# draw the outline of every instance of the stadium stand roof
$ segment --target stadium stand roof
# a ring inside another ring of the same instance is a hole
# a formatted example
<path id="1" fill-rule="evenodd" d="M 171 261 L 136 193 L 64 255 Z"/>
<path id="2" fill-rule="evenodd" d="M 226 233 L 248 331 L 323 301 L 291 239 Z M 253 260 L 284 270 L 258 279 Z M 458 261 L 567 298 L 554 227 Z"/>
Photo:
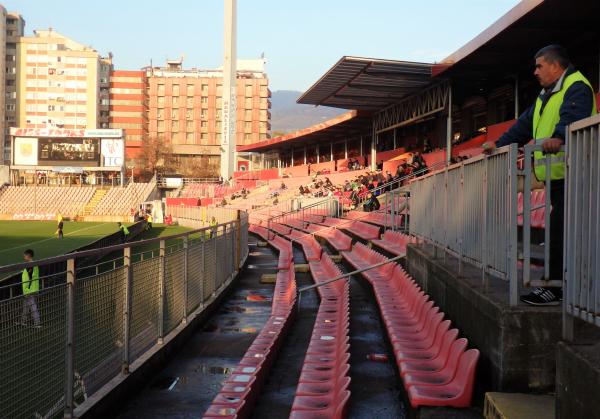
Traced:
<path id="1" fill-rule="evenodd" d="M 523 0 L 477 36 L 433 67 L 432 74 L 434 78 L 439 76 L 466 79 L 476 77 L 506 76 L 507 69 L 518 69 L 527 66 L 533 71 L 533 56 L 538 49 L 548 44 L 559 43 L 566 47 L 572 57 L 577 57 L 575 65 L 583 65 L 582 59 L 597 60 L 600 35 L 598 28 L 598 17 L 600 13 L 600 2 L 585 0 Z"/>
<path id="2" fill-rule="evenodd" d="M 432 71 L 432 64 L 358 57 L 344 56 L 323 76 L 298 99 L 297 103 L 327 106 L 346 109 L 371 110 L 378 110 L 399 100 L 415 92 L 430 82 Z"/>
<path id="3" fill-rule="evenodd" d="M 284 135 L 253 144 L 237 147 L 237 152 L 259 152 L 282 147 L 290 147 L 292 142 L 297 146 L 316 144 L 322 139 L 332 140 L 337 136 L 347 137 L 354 134 L 358 134 L 371 130 L 371 121 L 369 112 L 353 110 L 316 125 Z"/>

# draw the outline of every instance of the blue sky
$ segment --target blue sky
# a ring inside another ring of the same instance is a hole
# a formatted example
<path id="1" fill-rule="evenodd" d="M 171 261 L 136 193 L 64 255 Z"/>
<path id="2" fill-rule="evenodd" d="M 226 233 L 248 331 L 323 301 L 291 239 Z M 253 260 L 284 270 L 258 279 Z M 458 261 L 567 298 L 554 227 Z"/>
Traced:
<path id="1" fill-rule="evenodd" d="M 430 0 L 426 1 L 404 0 L 238 0 L 238 58 L 258 58 L 264 51 L 272 90 L 305 90 L 342 56 L 346 55 L 428 62 L 439 61 L 463 45 L 517 4 L 518 0 Z M 215 68 L 222 62 L 223 0 L 105 0 L 96 2 L 85 0 L 8 0 L 1 3 L 10 11 L 19 11 L 26 19 L 26 33 L 49 27 L 81 43 L 92 46 L 104 55 L 110 51 L 114 54 L 115 67 L 119 69 L 136 69 L 149 64 L 151 58 L 155 65 L 162 64 L 167 57 L 174 58 L 185 55 L 185 67 Z"/>

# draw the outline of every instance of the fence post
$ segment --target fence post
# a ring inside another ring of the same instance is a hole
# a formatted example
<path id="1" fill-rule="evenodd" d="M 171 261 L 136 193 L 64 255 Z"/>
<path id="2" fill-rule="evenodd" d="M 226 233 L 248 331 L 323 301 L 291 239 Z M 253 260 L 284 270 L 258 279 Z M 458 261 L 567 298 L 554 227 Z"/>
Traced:
<path id="1" fill-rule="evenodd" d="M 213 298 L 216 295 L 217 287 L 218 265 L 217 267 L 217 248 L 218 230 L 218 226 L 217 226 L 213 228 L 212 229 L 214 236 L 212 237 L 213 243 L 214 267 L 213 274 L 214 272 L 213 279 L 213 290 L 212 294 Z"/>
<path id="2" fill-rule="evenodd" d="M 200 233 L 200 238 L 202 246 L 202 270 L 201 268 L 202 276 L 202 296 L 201 307 L 204 307 L 205 298 L 206 266 L 206 255 L 205 250 L 206 234 L 206 230 Z"/>
<path id="3" fill-rule="evenodd" d="M 239 241 L 235 235 L 239 236 L 239 229 L 240 225 L 239 218 L 238 214 L 238 219 L 231 223 L 231 229 L 232 251 L 232 275 L 234 275 L 237 270 L 239 266 Z"/>
<path id="4" fill-rule="evenodd" d="M 124 251 L 124 301 L 123 320 L 124 342 L 124 346 L 122 364 L 122 374 L 129 374 L 130 354 L 130 342 L 131 320 L 132 290 L 132 280 L 131 257 L 131 247 L 127 247 L 123 249 Z"/>
<path id="5" fill-rule="evenodd" d="M 164 333 L 164 322 L 165 300 L 165 241 L 161 239 L 159 250 L 159 270 L 158 274 L 159 292 L 159 308 L 158 312 L 159 316 L 158 323 L 158 343 L 161 344 L 163 343 Z"/>
<path id="6" fill-rule="evenodd" d="M 241 216 L 242 214 L 239 209 L 237 219 L 235 222 L 235 227 L 237 231 L 236 241 L 237 243 L 237 249 L 238 249 L 236 257 L 235 266 L 236 271 L 242 267 L 240 265 L 242 261 L 242 225 Z"/>
<path id="7" fill-rule="evenodd" d="M 74 400 L 74 361 L 75 309 L 75 259 L 67 259 L 67 266 L 66 278 L 67 288 L 67 324 L 66 367 L 66 372 L 65 405 L 64 418 L 73 418 Z"/>
<path id="8" fill-rule="evenodd" d="M 182 323 L 185 324 L 187 323 L 188 307 L 188 283 L 189 279 L 188 274 L 188 264 L 189 256 L 188 258 L 189 250 L 189 237 L 187 234 L 183 239 L 183 314 Z"/>
<path id="9" fill-rule="evenodd" d="M 509 253 L 508 258 L 510 262 L 508 267 L 509 289 L 509 304 L 516 307 L 519 298 L 518 293 L 518 271 L 517 267 L 518 259 L 518 240 L 517 217 L 518 208 L 517 197 L 517 191 L 518 187 L 517 176 L 518 171 L 517 164 L 518 152 L 516 144 L 511 144 L 509 154 L 509 168 L 510 193 L 509 197 L 510 201 L 510 223 L 509 230 L 510 236 L 508 250 Z"/>

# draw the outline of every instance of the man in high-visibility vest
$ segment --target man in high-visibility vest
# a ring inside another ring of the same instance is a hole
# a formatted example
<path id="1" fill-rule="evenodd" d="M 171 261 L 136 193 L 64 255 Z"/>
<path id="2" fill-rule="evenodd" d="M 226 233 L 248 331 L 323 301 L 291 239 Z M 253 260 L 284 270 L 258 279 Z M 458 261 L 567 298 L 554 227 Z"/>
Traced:
<path id="1" fill-rule="evenodd" d="M 23 309 L 20 324 L 25 326 L 27 323 L 27 319 L 30 312 L 34 323 L 33 326 L 36 328 L 41 328 L 40 316 L 37 304 L 36 295 L 40 289 L 39 266 L 33 266 L 22 270 L 22 290 L 24 298 Z M 23 255 L 25 262 L 32 262 L 34 255 L 34 251 L 31 249 L 26 249 Z"/>
<path id="2" fill-rule="evenodd" d="M 535 152 L 533 157 L 534 173 L 537 179 L 543 182 L 550 175 L 550 194 L 552 209 L 550 216 L 550 231 L 551 243 L 545 243 L 550 249 L 550 280 L 563 280 L 564 198 L 564 176 L 565 170 L 564 153 L 558 151 L 565 144 L 566 128 L 569 124 L 597 113 L 593 88 L 588 80 L 571 65 L 566 49 L 559 45 L 549 45 L 538 51 L 535 56 L 535 75 L 543 88 L 534 104 L 521 115 L 513 126 L 495 143 L 485 143 L 483 148 L 488 150 L 514 143 L 521 145 L 534 141 L 543 148 L 543 152 Z M 521 297 L 521 301 L 534 305 L 558 305 L 562 299 L 562 288 L 536 288 L 529 294 Z M 550 173 L 546 173 L 546 159 L 550 159 Z"/>
<path id="3" fill-rule="evenodd" d="M 127 227 L 120 222 L 118 222 L 118 226 L 122 234 L 122 241 L 123 243 L 127 241 L 128 238 L 130 233 Z"/>

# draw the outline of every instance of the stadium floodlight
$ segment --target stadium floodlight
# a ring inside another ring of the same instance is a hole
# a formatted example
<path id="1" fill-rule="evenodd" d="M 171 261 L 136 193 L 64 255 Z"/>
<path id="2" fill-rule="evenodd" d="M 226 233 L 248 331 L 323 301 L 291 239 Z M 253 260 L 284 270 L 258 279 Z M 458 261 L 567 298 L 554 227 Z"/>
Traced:
<path id="1" fill-rule="evenodd" d="M 224 0 L 224 57 L 223 74 L 222 115 L 221 152 L 221 158 L 220 169 L 221 177 L 226 181 L 232 177 L 235 169 L 236 135 L 236 106 L 237 74 L 236 33 L 237 19 L 236 15 L 237 11 L 237 0 Z"/>

